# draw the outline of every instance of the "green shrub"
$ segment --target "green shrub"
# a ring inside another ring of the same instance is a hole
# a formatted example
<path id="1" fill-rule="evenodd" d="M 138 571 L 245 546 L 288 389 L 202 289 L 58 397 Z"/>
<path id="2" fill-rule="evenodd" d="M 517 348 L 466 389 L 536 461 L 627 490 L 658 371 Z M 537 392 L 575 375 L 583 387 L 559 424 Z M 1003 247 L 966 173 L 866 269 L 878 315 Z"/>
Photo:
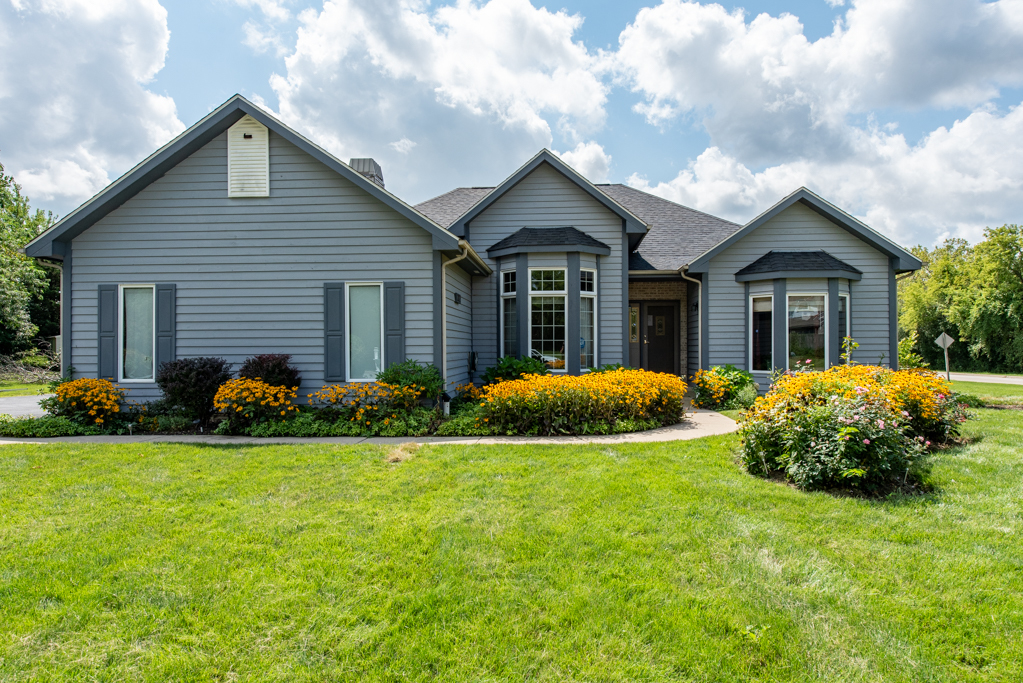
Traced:
<path id="1" fill-rule="evenodd" d="M 953 395 L 954 400 L 970 408 L 982 408 L 986 406 L 985 402 L 979 397 L 971 394 L 961 393 L 957 393 Z"/>
<path id="2" fill-rule="evenodd" d="M 60 416 L 28 417 L 14 418 L 8 415 L 0 415 L 0 436 L 20 438 L 33 438 L 96 435 L 103 434 L 102 430 L 96 427 L 86 426 L 66 417 Z"/>
<path id="3" fill-rule="evenodd" d="M 710 371 L 699 370 L 693 378 L 693 384 L 696 388 L 694 403 L 699 407 L 711 409 L 743 409 L 751 406 L 757 395 L 756 384 L 751 374 L 732 365 L 728 364 L 723 366 L 713 366 Z"/>
<path id="4" fill-rule="evenodd" d="M 408 359 L 403 362 L 393 364 L 377 374 L 376 381 L 387 385 L 405 388 L 414 386 L 421 390 L 421 398 L 432 400 L 437 400 L 442 392 L 444 383 L 439 370 L 435 366 L 421 363 L 413 359 Z"/>
<path id="5" fill-rule="evenodd" d="M 511 356 L 506 356 L 501 358 L 495 366 L 487 368 L 481 376 L 482 381 L 486 384 L 490 384 L 501 381 L 508 381 L 521 379 L 528 375 L 546 375 L 550 373 L 546 364 L 537 359 L 529 357 L 515 358 Z"/>
<path id="6" fill-rule="evenodd" d="M 458 411 L 452 414 L 450 419 L 440 423 L 436 430 L 436 436 L 484 436 L 492 434 L 492 431 L 481 418 L 479 409 L 476 404 L 466 404 Z"/>
<path id="7" fill-rule="evenodd" d="M 215 413 L 214 399 L 220 386 L 231 379 L 230 365 L 223 358 L 205 357 L 195 357 L 166 362 L 161 364 L 156 376 L 156 382 L 164 394 L 165 402 L 171 407 L 180 407 L 183 411 L 183 417 L 198 419 L 201 425 L 206 425 Z"/>
<path id="8" fill-rule="evenodd" d="M 597 373 L 612 372 L 621 369 L 632 369 L 624 366 L 620 363 L 608 363 L 592 369 L 588 372 L 593 373 Z"/>
<path id="9" fill-rule="evenodd" d="M 929 365 L 924 359 L 915 349 L 918 342 L 918 333 L 915 329 L 898 342 L 898 367 L 905 370 L 912 369 L 927 368 Z"/>

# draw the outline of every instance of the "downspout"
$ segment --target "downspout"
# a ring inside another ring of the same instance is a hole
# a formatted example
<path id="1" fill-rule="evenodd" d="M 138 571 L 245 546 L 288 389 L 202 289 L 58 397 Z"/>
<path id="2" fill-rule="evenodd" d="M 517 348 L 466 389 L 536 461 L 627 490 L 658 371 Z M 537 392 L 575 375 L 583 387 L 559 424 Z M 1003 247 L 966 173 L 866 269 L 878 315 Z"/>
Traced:
<path id="1" fill-rule="evenodd" d="M 448 362 L 447 349 L 447 302 L 446 271 L 447 267 L 460 261 L 468 257 L 469 249 L 469 243 L 460 238 L 457 245 L 463 250 L 460 255 L 444 261 L 441 268 L 442 304 L 441 357 L 441 369 L 446 391 L 448 381 L 447 362 Z"/>
<path id="2" fill-rule="evenodd" d="M 699 310 L 699 306 L 702 305 L 702 282 L 689 276 L 680 268 L 678 271 L 680 276 L 685 280 L 697 284 L 698 288 L 697 299 L 698 308 L 697 313 L 698 345 L 698 361 L 697 363 L 698 369 L 702 369 L 702 344 L 703 340 L 702 317 L 702 311 Z"/>

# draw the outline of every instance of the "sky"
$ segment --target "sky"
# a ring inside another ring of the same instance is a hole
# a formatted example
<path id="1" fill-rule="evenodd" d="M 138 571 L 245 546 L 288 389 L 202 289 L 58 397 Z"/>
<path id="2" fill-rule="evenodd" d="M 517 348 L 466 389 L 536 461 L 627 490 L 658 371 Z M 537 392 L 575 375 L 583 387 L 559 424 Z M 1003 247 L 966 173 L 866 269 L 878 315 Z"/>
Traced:
<path id="1" fill-rule="evenodd" d="M 388 189 L 412 205 L 458 186 L 486 186 L 498 183 L 545 146 L 594 182 L 624 183 L 742 224 L 803 185 L 905 245 L 933 245 L 950 236 L 979 241 L 986 227 L 1023 221 L 1023 0 L 755 0 L 717 3 L 556 0 L 458 0 L 446 3 L 417 0 L 0 0 L 0 161 L 38 207 L 66 214 L 235 93 L 249 98 L 341 159 L 368 156 L 380 162 Z"/>

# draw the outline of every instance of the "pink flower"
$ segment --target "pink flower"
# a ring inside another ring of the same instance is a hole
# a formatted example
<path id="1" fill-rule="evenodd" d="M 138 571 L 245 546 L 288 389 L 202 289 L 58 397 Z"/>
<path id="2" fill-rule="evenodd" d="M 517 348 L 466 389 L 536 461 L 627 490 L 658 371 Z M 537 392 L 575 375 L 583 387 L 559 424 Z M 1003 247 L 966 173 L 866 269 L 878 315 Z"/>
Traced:
<path id="1" fill-rule="evenodd" d="M 863 442 L 865 445 L 869 445 L 871 443 L 869 439 L 864 439 Z"/>
<path id="2" fill-rule="evenodd" d="M 929 447 L 931 444 L 931 442 L 926 440 L 925 445 Z"/>
<path id="3" fill-rule="evenodd" d="M 878 426 L 880 429 L 884 429 L 885 428 L 885 424 L 883 420 L 878 420 Z"/>
<path id="4" fill-rule="evenodd" d="M 805 361 L 808 365 L 812 363 L 812 360 L 810 359 L 808 359 Z"/>

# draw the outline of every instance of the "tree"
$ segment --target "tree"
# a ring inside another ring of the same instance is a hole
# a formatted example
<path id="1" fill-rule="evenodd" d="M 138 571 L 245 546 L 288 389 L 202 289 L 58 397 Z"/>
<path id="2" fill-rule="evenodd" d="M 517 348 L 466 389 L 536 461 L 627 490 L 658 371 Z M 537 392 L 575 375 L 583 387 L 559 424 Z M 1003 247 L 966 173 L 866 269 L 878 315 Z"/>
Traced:
<path id="1" fill-rule="evenodd" d="M 58 309 L 59 276 L 55 272 L 49 273 L 32 259 L 21 254 L 17 251 L 50 226 L 54 219 L 53 214 L 40 210 L 32 211 L 28 200 L 12 177 L 5 174 L 4 167 L 0 163 L 0 355 L 9 355 L 32 348 L 41 326 L 47 335 L 59 330 Z"/>

